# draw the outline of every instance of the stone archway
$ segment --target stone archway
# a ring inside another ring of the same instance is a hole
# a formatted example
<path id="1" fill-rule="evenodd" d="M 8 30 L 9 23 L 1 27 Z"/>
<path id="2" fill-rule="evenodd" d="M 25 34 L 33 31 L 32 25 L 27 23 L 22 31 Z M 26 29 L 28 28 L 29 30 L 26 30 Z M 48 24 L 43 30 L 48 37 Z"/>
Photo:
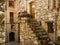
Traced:
<path id="1" fill-rule="evenodd" d="M 9 41 L 15 41 L 15 33 L 14 32 L 10 32 L 9 35 Z"/>

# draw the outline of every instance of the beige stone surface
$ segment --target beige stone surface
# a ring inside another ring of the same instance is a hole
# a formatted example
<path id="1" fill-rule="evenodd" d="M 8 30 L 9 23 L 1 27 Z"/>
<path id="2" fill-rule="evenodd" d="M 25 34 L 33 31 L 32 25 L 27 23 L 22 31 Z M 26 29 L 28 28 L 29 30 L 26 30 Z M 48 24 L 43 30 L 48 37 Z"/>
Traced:
<path id="1" fill-rule="evenodd" d="M 30 27 L 29 29 L 29 24 L 28 26 L 27 22 L 23 22 L 19 25 L 21 26 L 20 33 L 20 45 L 38 45 L 38 41 L 36 36 L 31 29 Z"/>
<path id="2" fill-rule="evenodd" d="M 14 8 L 8 6 L 9 5 L 9 0 L 7 0 L 7 10 L 6 10 L 6 30 L 7 30 L 7 36 L 8 36 L 7 40 L 8 39 L 9 42 L 9 33 L 12 32 L 11 30 L 11 25 L 10 25 L 10 15 L 9 15 L 9 12 L 14 12 L 14 21 L 15 23 L 18 23 L 18 12 L 22 12 L 22 11 L 25 11 L 27 7 L 27 11 L 28 11 L 28 13 L 30 13 L 30 7 L 29 7 L 29 3 L 33 1 L 35 2 L 35 18 L 37 21 L 41 21 L 42 22 L 42 28 L 44 28 L 45 30 L 48 31 L 48 27 L 46 22 L 50 22 L 53 21 L 53 28 L 54 28 L 54 31 L 55 31 L 55 24 L 54 24 L 55 22 L 54 22 L 55 19 L 54 17 L 56 15 L 57 12 L 56 9 L 53 9 L 53 7 L 54 6 L 53 3 L 54 1 L 50 0 L 50 5 L 49 3 L 48 0 L 27 0 L 27 5 L 26 5 L 26 0 L 24 0 L 22 1 L 22 0 L 21 1 L 20 0 L 16 0 L 14 1 L 14 4 L 15 5 Z M 24 23 L 25 24 L 21 23 L 20 27 L 21 26 L 21 32 L 23 32 L 23 34 L 21 33 L 23 37 L 24 35 L 28 35 L 29 34 L 29 36 L 26 37 L 29 37 L 32 36 L 32 34 L 34 35 L 33 32 L 31 32 L 29 27 L 29 31 L 27 31 L 28 29 L 26 28 L 26 26 L 29 26 L 28 25 Z M 58 21 L 57 21 L 57 36 L 60 36 L 59 30 L 60 30 L 60 16 L 58 16 Z M 17 34 L 15 35 L 16 41 L 18 39 L 18 26 L 17 26 L 18 24 L 14 24 L 15 27 L 13 32 L 15 32 Z M 53 40 L 53 38 L 55 38 L 55 32 L 53 33 L 53 35 L 52 34 L 49 34 L 49 36 L 52 36 L 50 37 Z M 58 15 L 60 15 L 60 10 Z M 25 22 L 24 20 L 20 22 Z M 50 6 L 48 10 L 48 6 Z M 56 5 L 57 5 L 57 2 Z M 30 31 L 30 32 L 29 32 Z M 31 34 L 32 33 L 32 34 Z M 17 35 L 17 36 L 16 36 Z M 33 39 L 33 38 L 32 39 Z M 28 40 L 27 40 L 28 41 Z"/>

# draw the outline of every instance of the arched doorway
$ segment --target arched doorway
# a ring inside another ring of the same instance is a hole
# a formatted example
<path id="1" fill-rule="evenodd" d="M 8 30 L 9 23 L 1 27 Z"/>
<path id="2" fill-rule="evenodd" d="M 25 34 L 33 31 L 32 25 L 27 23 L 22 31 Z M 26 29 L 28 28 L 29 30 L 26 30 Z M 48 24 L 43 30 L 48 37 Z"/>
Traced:
<path id="1" fill-rule="evenodd" d="M 15 41 L 15 33 L 14 32 L 10 32 L 9 37 L 9 41 Z"/>

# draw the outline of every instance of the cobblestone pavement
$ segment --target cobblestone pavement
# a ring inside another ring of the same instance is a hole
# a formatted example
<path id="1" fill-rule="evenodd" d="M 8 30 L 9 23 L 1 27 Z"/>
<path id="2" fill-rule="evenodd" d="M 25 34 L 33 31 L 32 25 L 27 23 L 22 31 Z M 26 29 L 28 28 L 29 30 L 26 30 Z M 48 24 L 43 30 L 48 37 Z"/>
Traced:
<path id="1" fill-rule="evenodd" d="M 6 43 L 6 45 L 21 45 L 19 43 L 15 42 L 10 42 Z"/>

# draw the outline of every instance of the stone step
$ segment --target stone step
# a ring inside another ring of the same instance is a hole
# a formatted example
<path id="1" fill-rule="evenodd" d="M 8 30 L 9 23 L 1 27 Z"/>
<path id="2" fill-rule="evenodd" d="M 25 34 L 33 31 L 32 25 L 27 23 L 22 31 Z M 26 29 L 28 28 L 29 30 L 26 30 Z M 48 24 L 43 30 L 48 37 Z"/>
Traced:
<path id="1" fill-rule="evenodd" d="M 35 28 L 35 30 L 40 30 L 40 28 Z"/>
<path id="2" fill-rule="evenodd" d="M 39 32 L 46 32 L 44 31 L 40 29 L 34 31 Z"/>
<path id="3" fill-rule="evenodd" d="M 40 27 L 40 25 L 38 25 L 34 24 L 35 27 Z"/>
<path id="4" fill-rule="evenodd" d="M 45 35 L 49 35 L 45 32 L 38 32 L 38 34 Z"/>
<path id="5" fill-rule="evenodd" d="M 21 36 L 22 34 L 24 38 L 23 37 L 24 43 L 23 41 L 24 45 L 33 45 L 31 44 L 35 45 L 36 44 L 33 42 L 36 42 L 37 44 L 36 45 L 38 45 L 38 43 L 37 38 L 35 34 L 33 32 L 29 26 L 30 25 L 26 25 L 25 29 L 26 28 L 28 29 L 24 30 L 22 28 L 24 27 L 22 26 L 21 30 L 22 29 L 20 32 L 21 32 Z"/>
<path id="6" fill-rule="evenodd" d="M 21 34 L 23 36 L 24 42 L 23 42 L 25 45 L 35 45 L 36 42 L 36 45 L 38 45 L 38 41 L 41 41 L 37 39 L 44 39 L 44 40 L 47 39 L 48 37 L 47 33 L 45 32 L 46 31 L 41 29 L 41 27 L 40 26 L 39 23 L 35 20 L 34 19 L 31 19 L 31 20 L 29 18 L 30 24 L 28 24 L 28 22 L 26 22 L 21 24 L 27 24 L 21 27 L 21 31 L 20 32 L 21 32 Z M 30 27 L 30 24 L 32 24 L 35 28 L 34 30 L 32 30 L 32 27 Z M 25 26 L 25 28 L 24 27 Z M 26 20 L 25 20 L 26 21 Z M 23 28 L 24 28 L 24 29 Z M 26 28 L 26 29 L 25 29 Z M 38 40 L 38 41 L 37 41 Z"/>
<path id="7" fill-rule="evenodd" d="M 36 35 L 37 37 L 41 39 L 46 38 L 47 40 L 48 35 L 45 30 L 40 27 L 40 25 L 36 20 L 32 19 L 31 18 L 30 22 L 33 26 L 34 24 L 35 29 L 33 31 Z M 32 28 L 32 27 L 31 26 L 31 28 Z"/>

